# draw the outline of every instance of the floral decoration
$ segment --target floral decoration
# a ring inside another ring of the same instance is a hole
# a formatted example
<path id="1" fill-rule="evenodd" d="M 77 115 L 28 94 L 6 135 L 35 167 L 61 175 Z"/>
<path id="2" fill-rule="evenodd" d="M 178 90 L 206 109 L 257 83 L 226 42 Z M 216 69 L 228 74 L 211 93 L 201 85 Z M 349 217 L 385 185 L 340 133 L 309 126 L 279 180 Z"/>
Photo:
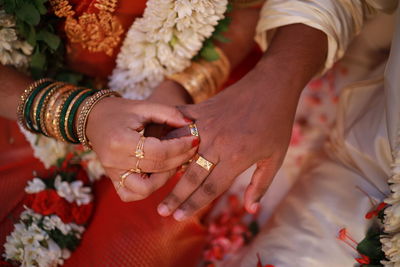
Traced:
<path id="1" fill-rule="evenodd" d="M 230 195 L 227 200 L 227 205 L 217 216 L 213 217 L 207 225 L 208 231 L 207 244 L 203 254 L 203 260 L 204 266 L 210 267 L 215 266 L 215 263 L 224 259 L 236 253 L 240 248 L 249 243 L 258 232 L 259 228 L 258 224 L 256 220 L 256 215 L 251 215 L 246 212 L 237 195 Z"/>
<path id="2" fill-rule="evenodd" d="M 165 75 L 169 75 L 182 71 L 190 65 L 192 58 L 196 56 L 202 48 L 205 41 L 211 37 L 219 21 L 224 18 L 228 4 L 228 0 L 209 0 L 205 1 L 193 0 L 147 0 L 147 5 L 142 18 L 136 19 L 129 30 L 117 58 L 117 65 L 110 78 L 109 86 L 126 97 L 132 99 L 145 99 L 157 85 L 163 80 Z"/>
<path id="3" fill-rule="evenodd" d="M 75 250 L 79 243 L 83 233 L 93 211 L 93 198 L 91 186 L 87 173 L 82 166 L 74 162 L 73 158 L 69 156 L 62 162 L 60 167 L 54 167 L 51 169 L 52 175 L 47 178 L 34 177 L 25 187 L 26 197 L 24 201 L 24 211 L 21 213 L 19 222 L 14 225 L 14 230 L 6 239 L 4 257 L 6 261 L 1 261 L 0 266 L 12 266 L 16 265 L 25 266 L 41 266 L 41 267 L 62 265 L 66 259 L 70 258 L 71 252 Z"/>

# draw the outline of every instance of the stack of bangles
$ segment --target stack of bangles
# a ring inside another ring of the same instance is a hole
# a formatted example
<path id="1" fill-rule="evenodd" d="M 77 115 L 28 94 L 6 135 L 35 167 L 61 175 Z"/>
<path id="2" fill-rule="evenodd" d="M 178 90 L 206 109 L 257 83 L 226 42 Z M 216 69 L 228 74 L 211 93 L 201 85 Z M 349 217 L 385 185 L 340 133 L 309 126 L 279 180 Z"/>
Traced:
<path id="1" fill-rule="evenodd" d="M 97 90 L 79 87 L 67 83 L 54 81 L 46 78 L 35 81 L 25 90 L 21 97 L 17 112 L 18 122 L 22 127 L 31 132 L 46 135 L 44 136 L 52 137 L 58 140 L 75 144 L 82 144 L 85 149 L 91 149 L 90 144 L 86 136 L 86 125 L 90 112 L 97 103 L 103 98 L 113 96 L 120 96 L 119 94 L 109 89 Z"/>
<path id="2" fill-rule="evenodd" d="M 182 72 L 168 76 L 169 79 L 175 81 L 185 88 L 195 103 L 201 102 L 217 94 L 222 85 L 225 83 L 229 76 L 230 72 L 230 64 L 228 59 L 221 49 L 216 48 L 218 55 L 218 60 L 210 61 L 203 60 L 193 61 L 191 65 Z"/>

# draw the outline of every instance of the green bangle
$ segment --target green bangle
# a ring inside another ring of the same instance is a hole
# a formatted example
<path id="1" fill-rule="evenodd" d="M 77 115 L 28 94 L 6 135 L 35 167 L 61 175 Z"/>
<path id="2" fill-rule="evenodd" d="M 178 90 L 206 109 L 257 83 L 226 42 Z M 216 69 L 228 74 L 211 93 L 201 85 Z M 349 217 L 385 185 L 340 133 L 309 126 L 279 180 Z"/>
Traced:
<path id="1" fill-rule="evenodd" d="M 67 135 L 65 129 L 65 118 L 68 108 L 68 107 L 73 99 L 77 96 L 76 95 L 83 91 L 85 89 L 77 89 L 77 90 L 71 93 L 65 101 L 60 114 L 59 125 L 60 132 L 62 136 L 64 139 L 65 140 L 69 142 L 74 143 L 74 140 L 70 140 Z"/>
<path id="2" fill-rule="evenodd" d="M 40 133 L 46 136 L 47 136 L 44 132 L 41 125 L 41 114 L 44 102 L 45 102 L 45 100 L 50 93 L 55 91 L 58 88 L 64 85 L 65 84 L 60 84 L 54 83 L 48 86 L 48 90 L 45 92 L 39 101 L 37 108 L 36 116 L 35 121 L 37 126 Z"/>
<path id="3" fill-rule="evenodd" d="M 30 114 L 30 110 L 32 107 L 32 105 L 38 93 L 52 83 L 54 82 L 52 81 L 47 81 L 37 86 L 30 95 L 27 100 L 25 106 L 24 111 L 24 115 L 26 126 L 32 131 L 36 133 L 41 133 L 39 130 L 34 127 Z"/>
<path id="4" fill-rule="evenodd" d="M 89 91 L 80 96 L 77 101 L 73 104 L 70 114 L 68 118 L 68 128 L 70 135 L 71 136 L 77 141 L 73 142 L 76 144 L 80 144 L 79 139 L 76 133 L 75 128 L 74 119 L 77 111 L 79 107 L 85 99 L 91 96 L 97 91 L 94 90 L 90 90 L 92 91 Z"/>

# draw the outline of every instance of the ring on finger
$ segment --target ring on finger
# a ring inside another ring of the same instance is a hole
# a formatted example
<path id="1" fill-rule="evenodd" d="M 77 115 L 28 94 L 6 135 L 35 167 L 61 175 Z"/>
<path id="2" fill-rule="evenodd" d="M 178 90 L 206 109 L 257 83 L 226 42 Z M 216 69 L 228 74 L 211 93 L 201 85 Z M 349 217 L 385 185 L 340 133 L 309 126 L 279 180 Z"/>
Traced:
<path id="1" fill-rule="evenodd" d="M 197 155 L 195 159 L 195 163 L 197 164 L 209 172 L 215 167 L 215 164 L 209 161 L 203 157 L 198 154 Z"/>
<path id="2" fill-rule="evenodd" d="M 125 181 L 129 175 L 133 173 L 131 170 L 129 170 L 125 172 L 121 175 L 120 176 L 120 180 L 118 184 L 118 189 L 121 188 L 125 187 Z"/>
<path id="3" fill-rule="evenodd" d="M 144 147 L 145 137 L 142 135 L 139 140 L 137 146 L 136 145 L 135 157 L 139 159 L 143 159 L 144 157 Z"/>
<path id="4" fill-rule="evenodd" d="M 193 123 L 189 125 L 190 134 L 193 136 L 199 137 L 199 132 L 196 124 L 194 123 Z"/>
<path id="5" fill-rule="evenodd" d="M 140 158 L 137 159 L 139 160 L 137 160 L 135 168 L 130 169 L 129 171 L 133 172 L 134 173 L 141 174 L 142 172 L 142 171 L 139 166 L 140 160 Z"/>

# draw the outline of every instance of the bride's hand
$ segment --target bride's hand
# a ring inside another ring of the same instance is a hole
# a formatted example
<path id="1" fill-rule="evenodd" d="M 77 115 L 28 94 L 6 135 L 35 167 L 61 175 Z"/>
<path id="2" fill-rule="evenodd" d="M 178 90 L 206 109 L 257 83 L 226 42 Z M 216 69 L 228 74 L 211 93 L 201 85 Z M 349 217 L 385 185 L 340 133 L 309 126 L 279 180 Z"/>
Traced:
<path id="1" fill-rule="evenodd" d="M 138 160 L 135 156 L 136 147 L 141 136 L 139 132 L 149 123 L 165 124 L 175 128 L 184 126 L 190 123 L 176 108 L 144 101 L 136 101 L 119 98 L 110 97 L 102 100 L 95 106 L 89 116 L 86 133 L 91 144 L 106 172 L 113 182 L 122 200 L 129 201 L 143 199 L 163 185 L 166 181 L 176 170 L 180 166 L 194 156 L 198 142 L 194 136 L 188 136 L 167 140 L 161 140 L 151 137 L 146 137 L 144 144 L 144 158 L 140 160 L 138 168 L 144 173 L 154 173 L 150 179 L 143 179 L 143 175 L 131 174 L 125 181 L 125 187 L 119 189 L 120 176 L 129 169 L 135 168 Z"/>

